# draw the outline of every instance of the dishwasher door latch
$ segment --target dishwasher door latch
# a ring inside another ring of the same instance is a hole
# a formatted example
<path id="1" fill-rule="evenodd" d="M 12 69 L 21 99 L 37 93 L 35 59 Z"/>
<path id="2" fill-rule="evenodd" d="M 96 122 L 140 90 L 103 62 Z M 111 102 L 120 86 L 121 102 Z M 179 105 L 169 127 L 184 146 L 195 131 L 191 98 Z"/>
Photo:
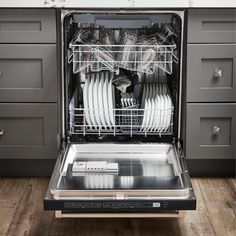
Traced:
<path id="1" fill-rule="evenodd" d="M 128 199 L 127 195 L 123 194 L 125 193 L 119 192 L 117 193 L 116 193 L 113 195 L 113 199 L 116 200 L 127 200 Z"/>

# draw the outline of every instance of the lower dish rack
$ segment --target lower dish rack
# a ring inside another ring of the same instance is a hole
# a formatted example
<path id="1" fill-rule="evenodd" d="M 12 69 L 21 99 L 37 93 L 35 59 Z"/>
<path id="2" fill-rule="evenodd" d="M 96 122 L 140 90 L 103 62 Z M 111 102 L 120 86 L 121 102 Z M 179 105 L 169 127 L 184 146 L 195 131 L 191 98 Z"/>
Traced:
<path id="1" fill-rule="evenodd" d="M 116 108 L 111 110 L 107 109 L 100 110 L 98 109 L 92 109 L 76 108 L 72 101 L 69 107 L 70 117 L 70 134 L 76 134 L 89 135 L 93 134 L 98 135 L 114 135 L 112 136 L 121 135 L 128 135 L 132 137 L 134 135 L 145 135 L 143 136 L 152 135 L 173 135 L 173 120 L 174 108 L 168 109 L 148 109 L 130 108 L 120 109 Z M 96 121 L 96 113 L 98 112 L 102 113 L 108 117 L 113 117 L 114 123 L 108 123 L 104 124 L 100 123 L 88 123 L 85 119 L 91 118 Z"/>

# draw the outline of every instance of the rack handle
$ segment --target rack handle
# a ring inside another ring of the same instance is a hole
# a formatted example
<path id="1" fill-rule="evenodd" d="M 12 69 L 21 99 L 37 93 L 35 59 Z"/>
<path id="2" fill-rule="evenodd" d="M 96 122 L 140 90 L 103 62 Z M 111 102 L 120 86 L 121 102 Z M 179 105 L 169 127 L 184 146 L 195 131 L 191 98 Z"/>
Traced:
<path id="1" fill-rule="evenodd" d="M 214 135 L 219 135 L 220 131 L 220 127 L 216 126 L 213 126 L 212 133 Z"/>
<path id="2" fill-rule="evenodd" d="M 218 68 L 215 68 L 214 71 L 214 78 L 218 78 L 217 79 L 221 77 L 222 77 L 222 70 Z"/>
<path id="3" fill-rule="evenodd" d="M 0 132 L 0 136 L 3 136 L 4 134 L 4 129 L 1 129 Z"/>

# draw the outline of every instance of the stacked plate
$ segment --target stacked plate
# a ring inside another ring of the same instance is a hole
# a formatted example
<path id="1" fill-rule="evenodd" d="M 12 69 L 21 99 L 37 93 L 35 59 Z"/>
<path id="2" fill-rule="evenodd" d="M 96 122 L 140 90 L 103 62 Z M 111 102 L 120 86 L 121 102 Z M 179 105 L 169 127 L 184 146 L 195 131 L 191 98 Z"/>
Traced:
<path id="1" fill-rule="evenodd" d="M 165 84 L 146 83 L 144 86 L 141 104 L 141 106 L 144 110 L 142 122 L 140 131 L 149 132 L 158 132 L 163 133 L 168 131 L 171 125 L 172 111 L 173 107 L 170 95 L 168 91 L 167 86 L 166 84 Z"/>
<path id="2" fill-rule="evenodd" d="M 115 113 L 114 115 L 115 101 L 114 87 L 112 84 L 112 79 L 113 75 L 109 72 L 102 72 L 98 73 L 88 74 L 85 80 L 85 84 L 83 89 L 84 111 L 85 118 L 86 124 L 90 129 L 100 129 L 113 128 L 115 125 Z"/>

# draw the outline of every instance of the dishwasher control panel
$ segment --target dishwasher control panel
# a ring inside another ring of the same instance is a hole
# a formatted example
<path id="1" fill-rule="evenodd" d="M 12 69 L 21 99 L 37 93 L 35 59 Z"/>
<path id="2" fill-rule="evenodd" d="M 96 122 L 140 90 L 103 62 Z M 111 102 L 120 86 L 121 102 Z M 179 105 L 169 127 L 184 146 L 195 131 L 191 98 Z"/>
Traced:
<path id="1" fill-rule="evenodd" d="M 87 202 L 82 201 L 80 202 L 65 202 L 64 204 L 64 208 L 67 209 L 102 209 L 106 210 L 119 209 L 149 209 L 153 208 L 156 209 L 161 208 L 165 208 L 166 204 L 169 204 L 163 202 L 163 203 L 156 201 L 141 202 L 137 201 L 112 201 L 100 202 L 96 202 L 90 201 L 92 202 L 87 201 Z"/>

